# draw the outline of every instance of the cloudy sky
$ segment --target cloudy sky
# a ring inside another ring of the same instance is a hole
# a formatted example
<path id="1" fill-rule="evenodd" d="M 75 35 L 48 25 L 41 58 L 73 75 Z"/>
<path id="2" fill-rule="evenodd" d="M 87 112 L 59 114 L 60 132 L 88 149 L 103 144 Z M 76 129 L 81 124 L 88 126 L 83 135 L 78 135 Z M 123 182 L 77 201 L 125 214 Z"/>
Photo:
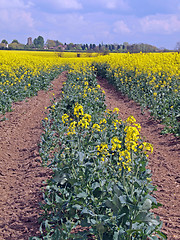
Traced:
<path id="1" fill-rule="evenodd" d="M 0 40 L 5 39 L 10 43 L 13 39 L 17 39 L 21 43 L 27 44 L 27 37 L 37 38 L 39 35 L 44 37 L 45 41 L 48 39 L 58 40 L 64 43 L 93 43 L 98 44 L 102 42 L 105 44 L 112 43 L 121 43 L 125 42 L 134 43 L 146 43 L 154 45 L 158 47 L 164 47 L 169 49 L 173 49 L 178 41 L 180 41 L 180 0 L 0 0 Z"/>

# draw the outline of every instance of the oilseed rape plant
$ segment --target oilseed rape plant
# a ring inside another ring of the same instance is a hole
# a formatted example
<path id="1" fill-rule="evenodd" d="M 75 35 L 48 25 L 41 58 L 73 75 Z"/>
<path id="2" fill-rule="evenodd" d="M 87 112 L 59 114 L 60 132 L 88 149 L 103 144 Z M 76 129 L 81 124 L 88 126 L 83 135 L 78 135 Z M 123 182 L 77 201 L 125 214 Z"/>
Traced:
<path id="1" fill-rule="evenodd" d="M 40 219 L 41 223 L 40 229 L 41 233 L 41 237 L 33 237 L 30 239 L 68 239 L 87 239 L 91 236 L 98 240 L 139 239 L 165 239 L 165 235 L 160 231 L 162 223 L 150 210 L 158 205 L 156 199 L 151 195 L 155 189 L 150 180 L 151 175 L 147 167 L 147 153 L 150 153 L 153 149 L 152 145 L 143 141 L 140 135 L 141 126 L 137 123 L 135 118 L 131 115 L 126 121 L 122 121 L 119 117 L 119 108 L 112 110 L 106 109 L 105 102 L 105 96 L 101 88 L 96 81 L 95 69 L 90 62 L 80 62 L 76 65 L 72 65 L 68 75 L 67 80 L 63 85 L 61 100 L 55 102 L 49 108 L 49 114 L 47 118 L 43 120 L 44 131 L 41 138 L 40 149 L 40 155 L 44 164 L 53 170 L 52 178 L 48 180 L 44 193 L 44 202 L 42 205 L 43 212 Z M 78 226 L 81 226 L 81 231 L 76 231 Z"/>
<path id="2" fill-rule="evenodd" d="M 56 77 L 63 71 L 69 69 L 71 65 L 79 62 L 77 61 L 83 61 L 84 58 L 75 58 L 75 55 L 70 53 L 66 53 L 64 58 L 58 57 L 57 53 L 49 52 L 40 52 L 18 51 L 0 51 L 0 114 L 3 114 L 7 111 L 11 111 L 12 102 L 19 101 L 27 97 L 35 95 L 41 89 L 47 89 L 49 86 L 51 81 Z"/>
<path id="3" fill-rule="evenodd" d="M 97 74 L 104 77 L 119 90 L 130 98 L 141 104 L 142 109 L 148 109 L 155 118 L 161 120 L 165 126 L 164 133 L 169 132 L 173 133 L 179 136 L 180 132 L 180 93 L 179 95 L 180 87 L 180 54 L 176 53 L 150 53 L 146 54 L 142 53 L 134 54 L 111 54 L 102 59 L 102 58 L 93 63 L 97 70 Z"/>
<path id="4" fill-rule="evenodd" d="M 47 183 L 43 193 L 42 214 L 40 218 L 41 226 L 40 225 L 41 236 L 30 238 L 35 240 L 40 239 L 64 240 L 75 239 L 86 239 L 93 235 L 95 239 L 101 240 L 166 239 L 166 237 L 161 231 L 162 224 L 159 217 L 155 217 L 151 210 L 160 205 L 152 195 L 155 189 L 150 180 L 151 174 L 147 168 L 148 156 L 153 150 L 153 146 L 149 143 L 142 140 L 141 135 L 141 127 L 133 116 L 129 116 L 124 122 L 120 119 L 118 107 L 113 110 L 107 109 L 105 103 L 105 93 L 97 83 L 97 75 L 104 76 L 122 92 L 141 104 L 143 108 L 148 108 L 156 118 L 161 118 L 167 126 L 167 130 L 178 135 L 179 123 L 179 55 L 175 53 L 159 54 L 111 54 L 107 56 L 100 56 L 96 55 L 89 57 L 82 54 L 78 57 L 71 53 L 58 54 L 49 52 L 32 52 L 0 51 L 0 114 L 10 111 L 12 103 L 34 95 L 41 89 L 46 89 L 50 86 L 50 82 L 64 70 L 68 70 L 67 80 L 63 85 L 61 100 L 54 100 L 49 108 L 49 113 L 43 120 L 44 131 L 40 142 L 40 154 L 43 164 L 51 169 L 53 173 Z M 80 224 L 81 231 L 75 231 Z"/>

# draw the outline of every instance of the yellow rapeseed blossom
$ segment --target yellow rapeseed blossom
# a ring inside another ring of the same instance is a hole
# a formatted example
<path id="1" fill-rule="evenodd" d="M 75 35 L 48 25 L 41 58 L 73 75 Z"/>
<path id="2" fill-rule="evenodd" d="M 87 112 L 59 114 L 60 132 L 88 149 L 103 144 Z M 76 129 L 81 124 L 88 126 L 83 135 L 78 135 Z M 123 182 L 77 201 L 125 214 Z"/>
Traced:
<path id="1" fill-rule="evenodd" d="M 101 160 L 104 161 L 106 156 L 109 156 L 108 145 L 105 143 L 101 143 L 101 144 L 96 146 L 97 150 L 97 155 L 99 156 L 100 155 L 101 156 Z"/>
<path id="2" fill-rule="evenodd" d="M 63 124 L 64 122 L 65 124 L 68 120 L 69 116 L 68 114 L 64 114 L 62 117 Z"/>
<path id="3" fill-rule="evenodd" d="M 80 115 L 81 117 L 84 113 L 83 110 L 83 106 L 77 103 L 76 102 L 74 109 L 74 115 L 79 118 Z"/>
<path id="4" fill-rule="evenodd" d="M 100 131 L 100 126 L 97 124 L 93 124 L 92 128 L 97 131 Z"/>
<path id="5" fill-rule="evenodd" d="M 75 130 L 77 123 L 78 122 L 74 121 L 70 123 L 70 125 L 67 130 L 67 135 L 72 135 L 76 134 L 76 130 Z"/>
<path id="6" fill-rule="evenodd" d="M 121 144 L 122 142 L 117 138 L 119 137 L 113 137 L 111 140 L 112 147 L 111 150 L 114 151 L 117 149 L 120 149 L 121 148 Z"/>

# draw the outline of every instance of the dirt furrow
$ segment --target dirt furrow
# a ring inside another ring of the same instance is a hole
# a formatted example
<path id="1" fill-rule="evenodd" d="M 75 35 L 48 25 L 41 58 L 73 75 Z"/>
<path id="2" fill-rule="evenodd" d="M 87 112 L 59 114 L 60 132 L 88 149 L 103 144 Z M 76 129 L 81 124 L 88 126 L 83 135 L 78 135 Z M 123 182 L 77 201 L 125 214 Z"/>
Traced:
<path id="1" fill-rule="evenodd" d="M 50 99 L 58 97 L 62 87 L 62 83 L 66 80 L 66 73 L 62 73 L 60 77 L 53 81 L 53 89 L 48 91 L 39 91 L 38 95 L 18 103 L 13 104 L 13 112 L 7 113 L 5 118 L 9 119 L 0 123 L 0 201 L 0 240 L 7 240 L 25 240 L 38 233 L 39 227 L 37 220 L 40 212 L 39 202 L 42 200 L 42 195 L 41 188 L 43 185 L 43 181 L 50 175 L 50 171 L 41 167 L 40 159 L 38 151 L 38 145 L 42 131 L 42 120 L 45 116 L 45 107 L 50 106 Z"/>
<path id="2" fill-rule="evenodd" d="M 143 115 L 141 112 L 140 106 L 131 100 L 124 96 L 119 92 L 104 79 L 99 78 L 99 83 L 105 92 L 106 96 L 106 102 L 107 108 L 113 110 L 116 106 L 120 111 L 120 116 L 122 120 L 124 120 L 131 115 L 135 117 L 138 123 L 142 125 L 141 134 L 144 137 L 145 141 L 152 143 L 154 148 L 154 152 L 149 157 L 149 163 L 148 167 L 152 170 L 152 178 L 154 185 L 157 185 L 157 192 L 155 192 L 155 197 L 163 206 L 153 211 L 158 214 L 163 222 L 163 230 L 168 236 L 168 240 L 180 239 L 180 207 L 179 209 L 180 201 L 180 140 L 176 138 L 171 134 L 165 135 L 160 135 L 161 130 L 162 132 L 163 126 L 157 121 L 153 120 L 147 110 Z"/>
<path id="3" fill-rule="evenodd" d="M 41 124 L 41 120 L 45 117 L 44 108 L 50 106 L 50 100 L 53 96 L 58 97 L 63 83 L 66 79 L 66 73 L 63 73 L 60 77 L 53 82 L 53 90 L 49 91 L 40 91 L 38 95 L 22 102 L 13 104 L 13 112 L 5 114 L 8 120 L 0 123 L 0 193 L 0 239 L 5 240 L 27 239 L 33 235 L 37 235 L 39 231 L 39 226 L 37 220 L 40 212 L 39 203 L 42 199 L 41 187 L 44 186 L 42 182 L 50 176 L 50 171 L 41 167 L 40 159 L 38 151 L 38 144 L 42 133 Z M 154 153 L 149 156 L 149 167 L 152 171 L 152 179 L 158 190 L 155 194 L 157 200 L 163 204 L 163 206 L 153 211 L 160 216 L 163 221 L 163 231 L 168 234 L 168 239 L 179 239 L 180 233 L 180 212 L 179 208 L 180 190 L 180 167 L 179 163 L 180 155 L 180 141 L 170 134 L 166 136 L 159 135 L 163 126 L 157 122 L 151 119 L 147 110 L 142 116 L 140 106 L 122 95 L 117 91 L 103 79 L 99 79 L 99 83 L 106 93 L 106 104 L 109 109 L 117 107 L 120 109 L 120 116 L 124 121 L 128 116 L 133 115 L 142 126 L 141 135 L 148 141 L 154 145 Z"/>

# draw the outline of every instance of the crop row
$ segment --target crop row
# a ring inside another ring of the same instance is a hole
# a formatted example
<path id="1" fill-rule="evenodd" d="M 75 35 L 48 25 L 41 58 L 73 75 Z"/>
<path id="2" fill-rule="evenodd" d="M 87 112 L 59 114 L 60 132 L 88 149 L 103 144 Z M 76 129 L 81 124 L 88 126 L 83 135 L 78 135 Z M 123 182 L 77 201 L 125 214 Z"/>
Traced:
<path id="1" fill-rule="evenodd" d="M 26 97 L 29 97 L 37 93 L 40 89 L 46 89 L 50 83 L 59 73 L 65 69 L 74 69 L 78 70 L 82 63 L 85 65 L 91 63 L 95 68 L 97 74 L 104 77 L 119 90 L 130 98 L 141 104 L 142 112 L 147 108 L 155 118 L 161 120 L 165 125 L 164 133 L 170 132 L 179 136 L 180 134 L 180 96 L 179 92 L 180 88 L 180 54 L 176 53 L 138 54 L 111 54 L 107 56 L 101 56 L 90 58 L 84 55 L 77 59 L 77 54 L 71 53 L 61 53 L 61 57 L 54 53 L 38 52 L 26 52 L 0 51 L 0 114 L 4 113 L 11 110 L 12 102 L 20 101 Z"/>
<path id="2" fill-rule="evenodd" d="M 142 111 L 147 108 L 155 118 L 160 120 L 166 126 L 163 132 L 166 133 L 170 132 L 179 136 L 180 134 L 180 96 L 179 92 L 180 88 L 180 55 L 177 53 L 145 54 L 139 53 L 141 54 L 126 54 L 112 55 L 100 61 L 95 62 L 94 65 L 96 66 L 98 75 L 105 77 L 112 84 L 119 90 L 130 98 L 141 104 Z"/>
<path id="3" fill-rule="evenodd" d="M 43 120 L 44 130 L 41 140 L 40 149 L 40 154 L 43 164 L 53 170 L 53 174 L 51 179 L 47 180 L 47 185 L 44 190 L 44 201 L 42 204 L 43 213 L 40 218 L 41 226 L 40 225 L 41 236 L 37 237 L 32 237 L 33 240 L 42 239 L 82 239 L 87 239 L 91 236 L 98 240 L 139 239 L 165 239 L 165 235 L 161 231 L 161 224 L 159 217 L 155 217 L 151 209 L 159 206 L 152 194 L 155 189 L 151 182 L 151 178 L 150 170 L 146 169 L 149 152 L 153 151 L 152 144 L 142 141 L 140 134 L 141 126 L 137 123 L 135 118 L 131 116 L 125 121 L 120 120 L 118 115 L 119 109 L 116 108 L 112 111 L 106 109 L 105 102 L 105 96 L 101 88 L 97 83 L 94 68 L 90 68 L 86 63 L 84 65 L 76 67 L 69 72 L 67 81 L 63 83 L 62 98 L 60 101 L 54 101 L 49 108 L 49 115 Z"/>
<path id="4" fill-rule="evenodd" d="M 51 81 L 63 71 L 69 68 L 73 64 L 83 60 L 76 58 L 74 54 L 66 53 L 61 59 L 56 53 L 34 52 L 28 52 L 24 51 L 20 52 L 14 51 L 1 51 L 0 54 L 0 114 L 3 114 L 8 111 L 11 111 L 12 103 L 18 101 L 20 101 L 28 97 L 35 95 L 39 90 L 48 88 Z"/>

